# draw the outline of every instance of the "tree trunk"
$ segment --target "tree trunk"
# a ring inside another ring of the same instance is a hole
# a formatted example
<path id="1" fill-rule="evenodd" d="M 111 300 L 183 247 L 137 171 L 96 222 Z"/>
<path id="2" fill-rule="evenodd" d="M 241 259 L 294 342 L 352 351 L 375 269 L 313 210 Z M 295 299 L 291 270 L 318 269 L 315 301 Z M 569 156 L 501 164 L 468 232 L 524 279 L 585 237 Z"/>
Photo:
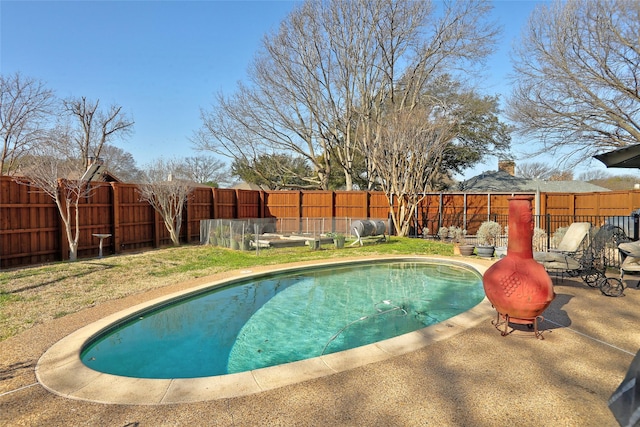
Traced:
<path id="1" fill-rule="evenodd" d="M 345 187 L 346 191 L 352 191 L 353 189 L 353 180 L 351 174 L 346 171 L 346 168 L 344 172 L 345 176 Z"/>
<path id="2" fill-rule="evenodd" d="M 69 261 L 75 261 L 77 260 L 78 250 L 78 242 L 74 242 L 76 241 L 73 242 L 69 244 Z"/>

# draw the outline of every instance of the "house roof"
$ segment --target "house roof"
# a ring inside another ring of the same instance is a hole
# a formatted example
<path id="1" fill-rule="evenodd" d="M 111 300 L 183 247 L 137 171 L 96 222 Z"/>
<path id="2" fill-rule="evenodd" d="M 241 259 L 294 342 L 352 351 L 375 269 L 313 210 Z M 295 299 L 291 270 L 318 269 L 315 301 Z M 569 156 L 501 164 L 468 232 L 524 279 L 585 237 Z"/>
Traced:
<path id="1" fill-rule="evenodd" d="M 459 191 L 483 193 L 490 192 L 533 192 L 537 191 L 544 192 L 577 193 L 590 192 L 599 192 L 610 191 L 609 189 L 585 182 L 581 181 L 550 181 L 527 179 L 514 176 L 503 170 L 496 171 L 488 171 L 459 183 Z"/>
<path id="2" fill-rule="evenodd" d="M 236 182 L 233 186 L 232 184 L 231 189 L 252 190 L 263 190 L 265 191 L 269 189 L 265 187 L 258 184 L 252 183 L 248 183 L 243 181 L 241 182 Z"/>

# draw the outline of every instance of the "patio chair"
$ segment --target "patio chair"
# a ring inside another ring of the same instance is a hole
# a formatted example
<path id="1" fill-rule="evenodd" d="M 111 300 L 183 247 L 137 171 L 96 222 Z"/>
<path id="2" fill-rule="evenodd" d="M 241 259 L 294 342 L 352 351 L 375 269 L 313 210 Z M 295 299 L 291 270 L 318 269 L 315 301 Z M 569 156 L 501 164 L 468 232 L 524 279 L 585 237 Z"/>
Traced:
<path id="1" fill-rule="evenodd" d="M 623 280 L 625 273 L 640 274 L 640 241 L 633 242 L 624 242 L 619 244 L 618 247 L 621 261 L 620 266 L 620 275 Z M 640 287 L 640 280 L 636 286 L 636 287 Z"/>
<path id="2" fill-rule="evenodd" d="M 580 256 L 579 252 L 585 247 L 584 241 L 588 238 L 591 225 L 589 222 L 574 222 L 568 228 L 557 247 L 547 252 L 534 252 L 534 259 L 543 265 L 547 271 L 554 271 L 564 273 L 569 273 L 580 269 L 581 265 L 579 260 Z"/>
<path id="3" fill-rule="evenodd" d="M 572 255 L 565 253 L 553 253 L 546 255 L 539 253 L 538 258 L 545 269 L 562 273 L 563 277 L 565 273 L 571 276 L 580 276 L 587 286 L 599 288 L 604 295 L 617 297 L 623 295 L 624 289 L 624 283 L 618 278 L 606 276 L 607 268 L 612 265 L 611 260 L 611 252 L 616 250 L 623 242 L 627 242 L 628 238 L 621 228 L 608 224 L 590 229 L 596 231 L 594 235 L 590 235 L 586 249 L 579 251 Z"/>

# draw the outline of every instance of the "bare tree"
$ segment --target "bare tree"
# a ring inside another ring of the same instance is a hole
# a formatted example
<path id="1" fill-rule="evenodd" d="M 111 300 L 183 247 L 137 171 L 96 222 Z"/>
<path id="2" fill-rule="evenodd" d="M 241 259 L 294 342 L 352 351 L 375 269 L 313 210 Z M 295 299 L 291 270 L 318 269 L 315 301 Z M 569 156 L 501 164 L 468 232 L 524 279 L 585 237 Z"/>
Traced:
<path id="1" fill-rule="evenodd" d="M 171 240 L 175 246 L 180 246 L 180 232 L 182 224 L 182 217 L 185 203 L 195 187 L 193 181 L 176 178 L 173 176 L 181 168 L 181 163 L 177 160 L 165 160 L 161 159 L 146 167 L 144 181 L 138 185 L 138 191 L 142 200 L 147 201 L 160 214 L 166 227 L 169 232 Z"/>
<path id="2" fill-rule="evenodd" d="M 284 88 L 273 88 L 268 85 L 248 87 L 240 84 L 238 90 L 234 95 L 227 97 L 221 93 L 217 95 L 216 104 L 212 111 L 201 111 L 203 126 L 194 136 L 193 141 L 198 149 L 214 152 L 243 164 L 258 165 L 261 158 L 282 154 L 287 154 L 302 158 L 310 164 L 314 175 L 299 176 L 297 182 L 305 184 L 295 186 L 301 188 L 327 188 L 328 178 L 330 170 L 330 156 L 326 155 L 329 151 L 314 135 L 312 120 L 303 113 L 304 107 L 295 104 L 296 91 L 292 88 L 287 94 Z M 280 169 L 277 173 L 289 176 L 297 172 L 288 168 L 286 164 L 278 164 Z"/>
<path id="3" fill-rule="evenodd" d="M 356 155 L 368 157 L 371 152 L 373 135 L 379 135 L 384 114 L 412 109 L 430 78 L 445 72 L 473 68 L 490 50 L 496 31 L 492 25 L 483 22 L 491 7 L 481 0 L 442 2 L 443 10 L 438 12 L 430 1 L 354 0 L 328 2 L 306 1 L 294 10 L 275 33 L 265 38 L 263 46 L 250 70 L 251 85 L 240 84 L 236 93 L 230 97 L 219 94 L 211 111 L 202 111 L 203 126 L 193 140 L 197 147 L 228 156 L 242 164 L 256 164 L 258 159 L 283 153 L 304 159 L 312 169 L 314 176 L 300 176 L 295 182 L 306 182 L 309 188 L 327 188 L 332 169 L 338 167 L 344 171 L 347 190 L 352 188 Z M 370 167 L 369 183 L 375 182 L 374 170 Z M 282 169 L 282 175 L 296 172 Z"/>
<path id="4" fill-rule="evenodd" d="M 112 173 L 115 177 L 124 182 L 130 182 L 128 183 L 139 182 L 142 178 L 142 171 L 137 166 L 132 154 L 118 147 L 106 143 L 102 148 L 100 155 L 108 171 Z"/>
<path id="5" fill-rule="evenodd" d="M 516 175 L 523 178 L 530 179 L 546 180 L 550 178 L 553 174 L 558 174 L 558 169 L 545 163 L 541 162 L 531 162 L 529 163 L 525 163 L 518 165 Z"/>
<path id="6" fill-rule="evenodd" d="M 177 177 L 183 179 L 202 184 L 230 184 L 232 180 L 230 176 L 231 173 L 224 162 L 212 156 L 197 156 L 192 157 L 186 157 L 177 171 Z"/>
<path id="7" fill-rule="evenodd" d="M 83 164 L 77 159 L 68 159 L 59 151 L 59 147 L 66 147 L 69 143 L 69 136 L 60 129 L 49 131 L 48 137 L 40 144 L 32 149 L 27 161 L 22 163 L 19 171 L 20 177 L 15 177 L 16 181 L 29 186 L 50 196 L 55 202 L 62 220 L 69 247 L 69 259 L 73 261 L 77 260 L 78 245 L 80 234 L 79 205 L 81 200 L 91 195 L 92 185 L 83 175 Z"/>
<path id="8" fill-rule="evenodd" d="M 121 118 L 120 107 L 112 108 L 106 115 L 98 109 L 98 101 L 94 104 L 89 103 L 84 98 L 74 101 L 66 100 L 64 104 L 70 114 L 78 119 L 80 126 L 74 127 L 69 121 L 63 121 L 46 133 L 46 137 L 38 144 L 31 147 L 28 161 L 21 162 L 17 171 L 21 176 L 17 180 L 49 195 L 55 202 L 64 225 L 69 247 L 69 257 L 72 261 L 77 259 L 78 244 L 80 236 L 79 205 L 82 199 L 90 197 L 92 191 L 91 174 L 86 174 L 89 166 L 87 154 L 92 150 L 93 156 L 98 157 L 106 142 L 116 137 L 130 132 L 134 123 Z"/>
<path id="9" fill-rule="evenodd" d="M 494 24 L 486 19 L 492 7 L 487 2 L 479 1 L 442 2 L 444 9 L 438 13 L 431 2 L 408 2 L 418 4 L 420 14 L 413 10 L 400 7 L 391 15 L 385 13 L 376 27 L 376 43 L 379 47 L 382 61 L 374 64 L 374 78 L 368 79 L 372 84 L 362 94 L 358 124 L 360 149 L 370 158 L 372 154 L 377 159 L 376 147 L 381 144 L 374 139 L 384 134 L 383 129 L 387 122 L 385 115 L 404 115 L 404 111 L 410 111 L 420 104 L 443 106 L 443 97 L 433 94 L 425 95 L 431 87 L 437 86 L 444 76 L 463 70 L 468 80 L 477 66 L 490 53 L 498 31 Z M 368 175 L 370 180 L 377 179 L 376 162 L 368 162 Z M 397 21 L 408 21 L 409 26 L 398 25 Z M 411 57 L 409 63 L 403 60 Z"/>
<path id="10" fill-rule="evenodd" d="M 19 158 L 29 152 L 32 147 L 42 142 L 46 132 L 45 125 L 52 115 L 52 107 L 54 99 L 53 92 L 45 87 L 41 81 L 24 77 L 18 73 L 8 76 L 0 76 L 0 136 L 2 143 L 0 154 L 0 175 L 11 174 L 17 167 L 16 163 Z"/>
<path id="11" fill-rule="evenodd" d="M 603 181 L 608 179 L 612 177 L 612 174 L 606 171 L 598 169 L 590 169 L 585 172 L 583 172 L 577 177 L 581 181 L 589 182 L 596 181 Z"/>
<path id="12" fill-rule="evenodd" d="M 515 52 L 514 90 L 508 104 L 508 116 L 517 126 L 521 134 L 540 139 L 542 144 L 539 150 L 530 152 L 534 155 L 544 153 L 556 155 L 563 163 L 572 166 L 600 152 L 640 142 L 640 2 L 623 0 L 559 1 L 551 4 L 538 6 L 530 18 L 524 37 Z"/>
<path id="13" fill-rule="evenodd" d="M 563 169 L 565 170 L 558 170 L 549 177 L 549 181 L 569 181 L 573 180 L 573 171 L 568 169 Z"/>
<path id="14" fill-rule="evenodd" d="M 597 173 L 593 173 L 590 171 L 580 175 L 580 179 L 605 188 L 616 191 L 617 190 L 627 190 L 636 189 L 640 182 L 639 176 L 635 176 L 631 174 L 619 175 L 612 175 L 603 171 L 597 171 Z"/>
<path id="15" fill-rule="evenodd" d="M 398 235 L 406 236 L 418 205 L 440 171 L 440 166 L 448 145 L 455 136 L 455 124 L 435 107 L 421 107 L 410 111 L 406 111 L 386 116 L 384 126 L 380 127 L 381 133 L 372 140 L 374 154 L 371 158 L 375 165 L 380 184 L 388 199 L 394 225 Z"/>
<path id="16" fill-rule="evenodd" d="M 99 158 L 104 145 L 111 142 L 117 138 L 123 138 L 132 132 L 134 122 L 126 117 L 122 111 L 122 106 L 111 105 L 106 111 L 99 108 L 100 101 L 88 101 L 85 97 L 64 99 L 63 104 L 65 112 L 71 116 L 76 124 L 73 128 L 73 140 L 77 148 L 80 158 L 84 160 L 86 168 L 90 162 L 89 157 Z"/>

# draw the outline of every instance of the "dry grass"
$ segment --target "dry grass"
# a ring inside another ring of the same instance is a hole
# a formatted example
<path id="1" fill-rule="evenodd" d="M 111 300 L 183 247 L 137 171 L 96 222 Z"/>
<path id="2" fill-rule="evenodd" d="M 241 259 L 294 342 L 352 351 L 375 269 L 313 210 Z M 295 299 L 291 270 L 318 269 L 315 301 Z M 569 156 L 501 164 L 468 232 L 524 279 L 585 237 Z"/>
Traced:
<path id="1" fill-rule="evenodd" d="M 328 248 L 318 251 L 310 251 L 306 248 L 269 249 L 259 253 L 233 251 L 210 246 L 185 246 L 103 258 L 51 264 L 14 270 L 0 271 L 0 341 L 38 324 L 111 300 L 213 274 L 258 265 L 267 265 L 306 260 L 372 254 L 452 254 L 452 245 L 425 240 L 393 238 L 390 243 L 360 247 L 348 247 L 338 250 Z"/>
<path id="2" fill-rule="evenodd" d="M 27 268 L 0 273 L 0 302 L 2 309 L 0 316 L 0 340 L 3 340 L 33 325 L 96 305 L 108 300 L 122 297 L 173 283 L 193 277 L 195 272 L 191 271 L 160 274 L 162 271 L 174 269 L 179 262 L 165 255 L 173 253 L 182 257 L 185 249 L 178 248 L 137 254 L 82 261 L 71 263 L 59 263 L 38 267 Z M 221 270 L 213 262 L 210 268 L 201 271 L 204 276 Z M 189 248 L 196 251 L 203 248 Z M 157 256 L 161 251 L 163 256 Z"/>

